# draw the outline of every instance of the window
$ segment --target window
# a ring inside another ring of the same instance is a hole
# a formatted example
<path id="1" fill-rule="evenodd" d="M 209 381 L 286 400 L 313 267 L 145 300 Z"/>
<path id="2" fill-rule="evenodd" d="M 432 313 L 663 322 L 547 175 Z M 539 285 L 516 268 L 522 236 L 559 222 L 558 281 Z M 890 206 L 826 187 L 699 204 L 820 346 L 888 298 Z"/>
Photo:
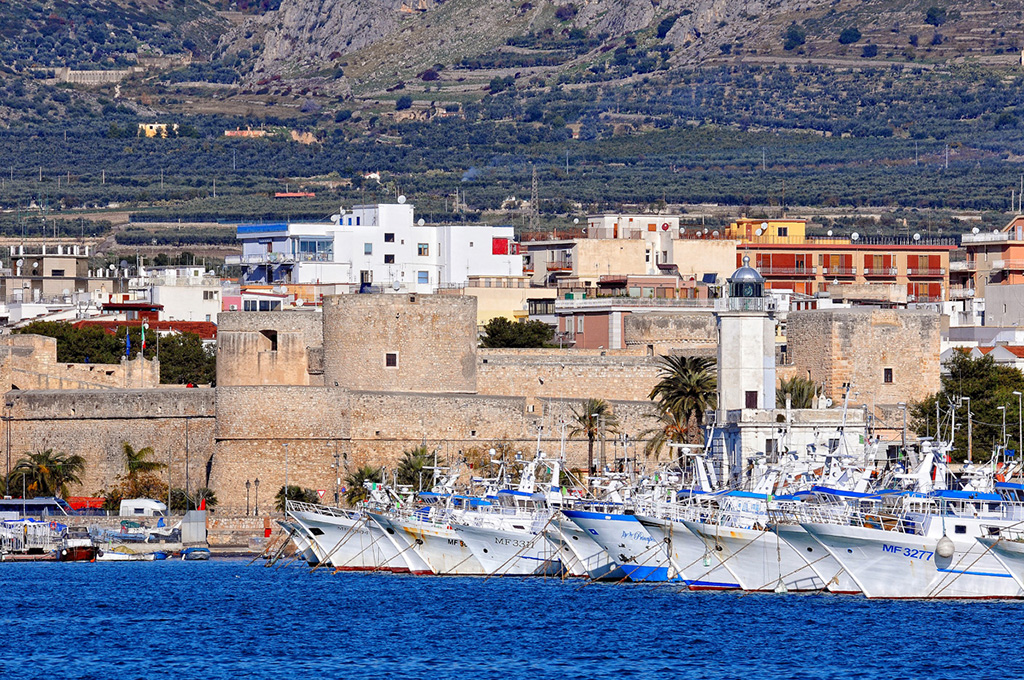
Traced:
<path id="1" fill-rule="evenodd" d="M 276 331 L 272 330 L 263 330 L 259 332 L 265 339 L 269 341 L 269 351 L 277 351 L 278 347 L 278 335 Z"/>
<path id="2" fill-rule="evenodd" d="M 417 271 L 417 284 L 429 284 L 429 271 Z"/>
<path id="3" fill-rule="evenodd" d="M 257 301 L 253 300 L 245 300 L 243 303 L 243 311 L 257 311 L 258 307 L 257 305 Z"/>
<path id="4" fill-rule="evenodd" d="M 259 311 L 271 311 L 271 301 L 261 300 L 259 303 Z"/>
<path id="5" fill-rule="evenodd" d="M 372 243 L 364 243 L 364 255 L 372 255 L 373 248 L 372 247 Z"/>
<path id="6" fill-rule="evenodd" d="M 758 408 L 758 395 L 757 391 L 745 391 L 745 408 L 750 409 L 754 409 Z"/>
<path id="7" fill-rule="evenodd" d="M 354 219 L 356 219 L 356 225 L 359 226 L 361 222 L 361 218 L 362 217 L 358 216 Z"/>
<path id="8" fill-rule="evenodd" d="M 385 353 L 385 367 L 392 368 L 397 368 L 398 364 L 398 353 Z"/>
<path id="9" fill-rule="evenodd" d="M 395 262 L 395 255 L 393 254 L 385 254 L 383 260 L 384 264 L 394 264 Z"/>
<path id="10" fill-rule="evenodd" d="M 65 274 L 65 270 L 61 269 L 55 269 L 50 273 L 54 277 L 63 277 Z"/>
<path id="11" fill-rule="evenodd" d="M 954 526 L 955 534 L 966 534 L 967 529 L 965 525 L 956 525 Z"/>
<path id="12" fill-rule="evenodd" d="M 889 384 L 893 383 L 893 368 L 883 368 L 883 375 L 884 383 Z"/>
<path id="13" fill-rule="evenodd" d="M 787 237 L 788 235 L 788 227 L 778 227 L 777 230 L 777 235 L 780 237 Z"/>
<path id="14" fill-rule="evenodd" d="M 473 242 L 469 242 L 469 247 L 473 248 L 474 244 Z"/>
<path id="15" fill-rule="evenodd" d="M 210 314 L 206 314 L 205 317 L 205 321 L 207 322 L 211 322 L 211 316 Z"/>
<path id="16" fill-rule="evenodd" d="M 417 254 L 420 256 L 429 256 L 429 247 L 427 243 L 419 243 L 417 247 Z"/>
<path id="17" fill-rule="evenodd" d="M 384 242 L 389 243 L 394 243 L 395 241 L 395 234 L 393 233 L 385 233 L 384 236 Z"/>
<path id="18" fill-rule="evenodd" d="M 211 291 L 203 291 L 203 300 L 217 300 L 217 291 Z"/>
<path id="19" fill-rule="evenodd" d="M 577 333 L 584 333 L 584 322 L 585 316 L 577 316 Z"/>

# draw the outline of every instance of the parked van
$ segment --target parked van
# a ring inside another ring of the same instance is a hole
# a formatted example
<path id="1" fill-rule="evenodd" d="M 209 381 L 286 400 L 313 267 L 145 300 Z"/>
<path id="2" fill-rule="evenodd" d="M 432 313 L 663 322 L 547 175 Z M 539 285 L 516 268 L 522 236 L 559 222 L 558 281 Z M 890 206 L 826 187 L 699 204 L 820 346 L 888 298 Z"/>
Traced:
<path id="1" fill-rule="evenodd" d="M 139 499 L 128 499 L 122 500 L 120 504 L 119 515 L 123 517 L 140 517 L 167 516 L 167 506 L 162 502 L 150 499 L 141 498 Z"/>

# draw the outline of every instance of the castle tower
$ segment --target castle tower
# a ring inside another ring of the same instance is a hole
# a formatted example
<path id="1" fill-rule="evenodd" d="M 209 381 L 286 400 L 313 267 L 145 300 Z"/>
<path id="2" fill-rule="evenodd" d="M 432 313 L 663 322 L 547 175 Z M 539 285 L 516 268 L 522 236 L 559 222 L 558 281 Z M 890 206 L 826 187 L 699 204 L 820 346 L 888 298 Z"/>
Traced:
<path id="1" fill-rule="evenodd" d="M 720 413 L 742 409 L 773 409 L 775 405 L 775 336 L 774 301 L 765 295 L 765 280 L 757 271 L 749 266 L 749 257 L 743 257 L 743 265 L 728 278 L 728 296 L 722 309 L 716 312 L 718 335 L 717 369 L 718 373 L 718 408 Z"/>

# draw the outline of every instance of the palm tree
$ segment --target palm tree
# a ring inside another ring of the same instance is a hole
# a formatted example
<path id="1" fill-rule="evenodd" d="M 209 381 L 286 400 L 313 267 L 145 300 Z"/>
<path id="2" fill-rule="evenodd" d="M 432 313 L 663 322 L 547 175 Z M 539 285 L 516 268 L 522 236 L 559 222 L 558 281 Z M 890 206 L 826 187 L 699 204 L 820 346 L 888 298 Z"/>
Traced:
<path id="1" fill-rule="evenodd" d="M 122 443 L 125 466 L 128 478 L 133 478 L 140 474 L 156 472 L 165 468 L 166 464 L 147 459 L 156 453 L 152 447 L 147 447 L 136 450 L 127 442 Z"/>
<path id="2" fill-rule="evenodd" d="M 410 486 L 416 491 L 421 491 L 431 486 L 432 477 L 430 474 L 424 475 L 424 469 L 432 461 L 426 445 L 421 445 L 411 450 L 404 451 L 397 468 L 397 485 Z"/>
<path id="3" fill-rule="evenodd" d="M 367 499 L 368 497 L 368 492 L 364 484 L 366 481 L 380 483 L 382 480 L 382 469 L 373 467 L 369 465 L 365 465 L 346 475 L 345 481 L 346 490 L 344 495 L 346 502 L 353 506 Z"/>
<path id="4" fill-rule="evenodd" d="M 292 501 L 296 501 L 311 504 L 320 504 L 319 496 L 315 490 L 301 487 L 297 485 L 288 485 L 287 490 L 287 500 Z M 275 508 L 283 513 L 286 509 L 285 486 L 282 486 L 275 496 Z"/>
<path id="5" fill-rule="evenodd" d="M 665 446 L 670 443 L 685 443 L 689 430 L 688 421 L 684 420 L 679 413 L 669 410 L 660 410 L 648 416 L 657 420 L 656 425 L 640 434 L 641 439 L 648 439 L 645 448 L 645 455 L 657 458 Z"/>
<path id="6" fill-rule="evenodd" d="M 674 412 L 679 416 L 679 420 L 689 426 L 692 419 L 697 427 L 689 429 L 700 434 L 700 428 L 706 411 L 714 408 L 717 402 L 717 378 L 712 369 L 715 361 L 705 357 L 665 356 L 658 359 L 661 366 L 660 380 L 650 392 L 649 399 L 657 401 L 660 410 Z"/>
<path id="7" fill-rule="evenodd" d="M 822 388 L 808 378 L 795 376 L 787 380 L 781 380 L 776 392 L 776 407 L 786 407 L 786 397 L 790 396 L 791 408 L 806 409 L 814 408 L 817 397 L 821 394 Z"/>
<path id="8" fill-rule="evenodd" d="M 573 415 L 572 428 L 569 433 L 570 437 L 585 435 L 588 440 L 588 471 L 592 474 L 595 470 L 593 460 L 594 441 L 600 436 L 618 431 L 619 423 L 608 402 L 602 399 L 589 398 L 585 400 L 578 406 L 570 407 Z"/>
<path id="9" fill-rule="evenodd" d="M 8 482 L 8 488 L 13 489 L 24 488 L 26 496 L 63 496 L 67 494 L 69 484 L 81 484 L 80 476 L 86 466 L 82 456 L 75 454 L 70 456 L 56 452 L 52 449 L 47 449 L 42 452 L 27 454 L 20 459 L 12 470 Z"/>

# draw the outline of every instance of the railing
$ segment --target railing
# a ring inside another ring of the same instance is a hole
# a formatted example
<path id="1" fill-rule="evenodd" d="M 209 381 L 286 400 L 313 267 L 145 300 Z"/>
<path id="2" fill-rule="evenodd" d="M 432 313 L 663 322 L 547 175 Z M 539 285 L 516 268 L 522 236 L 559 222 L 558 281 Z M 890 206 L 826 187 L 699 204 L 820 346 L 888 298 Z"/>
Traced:
<path id="1" fill-rule="evenodd" d="M 295 511 L 327 516 L 336 517 L 356 518 L 360 514 L 356 511 L 317 504 L 312 504 L 298 501 L 288 500 L 286 503 L 286 507 L 289 512 Z"/>
<path id="2" fill-rule="evenodd" d="M 1009 241 L 1011 234 L 1007 232 L 1000 232 L 998 233 L 990 233 L 968 234 L 962 235 L 961 240 L 962 244 L 981 243 L 987 243 Z"/>
<path id="3" fill-rule="evenodd" d="M 944 268 L 907 268 L 907 275 L 916 277 L 920 276 L 924 277 L 939 276 L 945 275 L 946 271 Z"/>
<path id="4" fill-rule="evenodd" d="M 572 271 L 572 263 L 565 261 L 556 261 L 554 262 L 548 262 L 546 266 L 548 271 Z"/>
<path id="5" fill-rule="evenodd" d="M 885 267 L 881 268 L 864 268 L 864 277 L 893 277 L 897 275 L 897 269 L 893 267 Z"/>
<path id="6" fill-rule="evenodd" d="M 763 267 L 756 270 L 763 276 L 815 276 L 815 269 L 812 267 Z"/>
<path id="7" fill-rule="evenodd" d="M 855 276 L 857 271 L 855 267 L 830 267 L 821 269 L 824 276 Z"/>
<path id="8" fill-rule="evenodd" d="M 950 299 L 967 299 L 975 297 L 975 289 L 962 287 L 951 287 L 949 290 Z"/>
<path id="9" fill-rule="evenodd" d="M 994 270 L 1014 270 L 1012 271 L 1024 270 L 1024 260 L 1018 259 L 1002 259 L 993 261 L 991 268 Z"/>
<path id="10" fill-rule="evenodd" d="M 950 272 L 971 272 L 976 271 L 977 267 L 976 261 L 972 260 L 965 260 L 961 261 L 950 261 Z"/>
<path id="11" fill-rule="evenodd" d="M 621 297 L 607 297 L 576 300 L 567 300 L 559 299 L 555 301 L 555 310 L 589 309 L 610 306 L 653 307 L 715 308 L 716 299 L 688 299 L 666 298 L 636 298 L 623 296 Z"/>

